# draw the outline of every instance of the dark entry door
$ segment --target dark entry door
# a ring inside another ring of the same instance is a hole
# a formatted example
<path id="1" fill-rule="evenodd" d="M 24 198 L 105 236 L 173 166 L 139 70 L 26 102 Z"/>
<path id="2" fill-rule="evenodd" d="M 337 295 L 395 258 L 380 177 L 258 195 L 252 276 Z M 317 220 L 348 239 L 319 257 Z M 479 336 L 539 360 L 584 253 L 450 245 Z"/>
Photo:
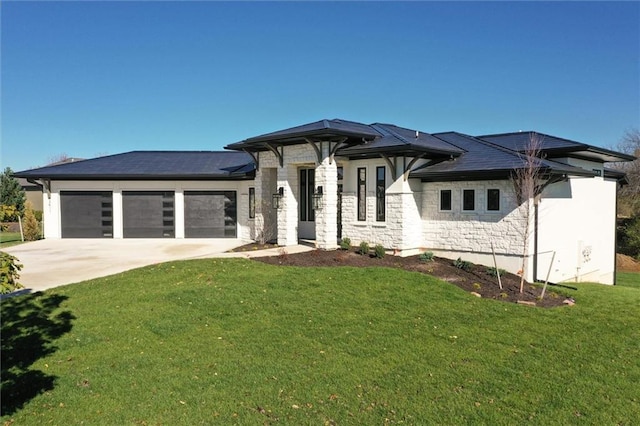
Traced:
<path id="1" fill-rule="evenodd" d="M 173 238 L 175 235 L 174 212 L 174 191 L 124 191 L 123 196 L 123 236 L 126 238 Z"/>
<path id="2" fill-rule="evenodd" d="M 113 238 L 113 211 L 112 192 L 108 191 L 61 191 L 60 195 L 61 201 L 61 226 L 62 238 Z"/>
<path id="3" fill-rule="evenodd" d="M 236 191 L 185 191 L 184 195 L 185 211 L 185 238 L 235 238 L 237 220 Z"/>
<path id="4" fill-rule="evenodd" d="M 298 236 L 301 239 L 315 240 L 316 236 L 315 217 L 315 212 L 312 207 L 312 201 L 315 185 L 315 169 L 309 168 L 304 168 L 299 170 L 299 213 Z"/>

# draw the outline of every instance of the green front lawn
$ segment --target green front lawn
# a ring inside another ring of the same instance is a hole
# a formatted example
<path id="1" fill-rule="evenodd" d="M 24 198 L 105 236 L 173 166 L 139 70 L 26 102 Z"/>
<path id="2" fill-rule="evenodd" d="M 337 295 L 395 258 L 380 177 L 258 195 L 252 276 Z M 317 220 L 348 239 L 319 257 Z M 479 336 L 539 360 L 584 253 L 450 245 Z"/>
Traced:
<path id="1" fill-rule="evenodd" d="M 634 287 L 640 290 L 640 272 L 618 272 L 616 275 L 616 284 L 622 286 Z"/>
<path id="2" fill-rule="evenodd" d="M 632 424 L 640 418 L 640 288 L 578 284 L 579 290 L 570 292 L 577 302 L 577 306 L 545 309 L 479 299 L 453 286 L 418 273 L 378 268 L 300 268 L 272 266 L 250 261 L 214 259 L 167 263 L 49 291 L 42 296 L 24 296 L 2 300 L 2 421 L 15 420 L 15 424 L 350 424 L 517 424 L 531 420 L 535 424 Z"/>
<path id="3" fill-rule="evenodd" d="M 0 248 L 7 247 L 15 245 L 22 243 L 21 234 L 18 232 L 0 232 Z"/>

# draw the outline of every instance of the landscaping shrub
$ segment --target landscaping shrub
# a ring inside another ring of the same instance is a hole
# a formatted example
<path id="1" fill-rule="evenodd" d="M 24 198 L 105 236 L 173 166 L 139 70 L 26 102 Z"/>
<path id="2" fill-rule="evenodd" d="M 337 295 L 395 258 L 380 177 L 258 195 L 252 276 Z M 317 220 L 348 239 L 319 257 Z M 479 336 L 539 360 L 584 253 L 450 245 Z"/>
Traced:
<path id="1" fill-rule="evenodd" d="M 340 248 L 343 250 L 349 250 L 351 246 L 351 240 L 347 237 L 343 237 L 341 240 L 340 244 Z"/>
<path id="2" fill-rule="evenodd" d="M 623 219 L 618 221 L 617 230 L 617 239 L 618 245 L 617 250 L 618 252 L 635 258 L 640 260 L 640 216 L 634 216 L 634 217 Z"/>
<path id="3" fill-rule="evenodd" d="M 19 276 L 19 272 L 22 268 L 22 265 L 18 263 L 18 259 L 8 253 L 0 252 L 0 294 L 8 293 L 24 287 L 18 282 Z"/>
<path id="4" fill-rule="evenodd" d="M 499 271 L 500 276 L 503 276 L 506 272 L 506 270 L 500 268 L 496 269 L 495 267 L 489 267 L 486 269 L 486 273 L 491 276 L 493 277 L 497 277 Z"/>
<path id="5" fill-rule="evenodd" d="M 24 239 L 27 241 L 34 241 L 40 239 L 41 234 L 40 229 L 40 225 L 37 220 L 33 211 L 31 202 L 27 201 L 25 205 L 25 211 L 23 221 L 23 229 Z"/>
<path id="6" fill-rule="evenodd" d="M 378 244 L 374 247 L 375 258 L 381 259 L 384 258 L 386 253 L 384 248 L 382 245 Z"/>
<path id="7" fill-rule="evenodd" d="M 463 261 L 460 257 L 454 261 L 453 264 L 456 268 L 461 269 L 465 271 L 469 271 L 473 268 L 473 263 L 468 261 Z"/>
<path id="8" fill-rule="evenodd" d="M 433 252 L 428 251 L 423 253 L 419 256 L 419 260 L 422 262 L 429 262 L 433 261 L 434 257 L 434 256 Z"/>
<path id="9" fill-rule="evenodd" d="M 370 247 L 368 243 L 364 241 L 360 243 L 358 252 L 362 255 L 368 255 L 369 253 Z"/>

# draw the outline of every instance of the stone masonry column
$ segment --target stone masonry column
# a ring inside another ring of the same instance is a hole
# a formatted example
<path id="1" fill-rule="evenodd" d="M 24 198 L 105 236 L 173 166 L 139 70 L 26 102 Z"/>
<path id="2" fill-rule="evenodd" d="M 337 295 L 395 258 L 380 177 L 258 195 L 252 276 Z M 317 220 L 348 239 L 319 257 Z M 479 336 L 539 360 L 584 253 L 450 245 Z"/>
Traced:
<path id="1" fill-rule="evenodd" d="M 285 164 L 284 167 L 278 167 L 277 172 L 277 188 L 284 187 L 284 192 L 280 209 L 278 209 L 277 214 L 278 245 L 283 246 L 298 245 L 298 202 L 296 197 L 296 193 L 298 184 L 297 172 L 297 168 L 292 165 Z"/>
<path id="2" fill-rule="evenodd" d="M 338 200 L 337 193 L 337 166 L 335 161 L 331 161 L 328 155 L 323 158 L 322 163 L 316 167 L 315 176 L 315 185 L 323 187 L 323 196 L 319 209 L 315 211 L 316 229 L 316 242 L 318 248 L 327 250 L 337 248 L 337 214 L 338 208 L 337 204 Z"/>

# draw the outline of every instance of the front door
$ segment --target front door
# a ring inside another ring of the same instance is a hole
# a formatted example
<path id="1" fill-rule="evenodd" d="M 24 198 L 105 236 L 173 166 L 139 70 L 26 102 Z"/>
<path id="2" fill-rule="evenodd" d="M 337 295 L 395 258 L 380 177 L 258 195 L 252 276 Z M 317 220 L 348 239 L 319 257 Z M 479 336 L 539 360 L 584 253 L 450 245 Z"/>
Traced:
<path id="1" fill-rule="evenodd" d="M 310 168 L 308 169 L 299 169 L 299 217 L 298 238 L 301 239 L 315 240 L 316 236 L 315 221 L 315 212 L 312 207 L 312 198 L 315 186 L 315 169 Z"/>

